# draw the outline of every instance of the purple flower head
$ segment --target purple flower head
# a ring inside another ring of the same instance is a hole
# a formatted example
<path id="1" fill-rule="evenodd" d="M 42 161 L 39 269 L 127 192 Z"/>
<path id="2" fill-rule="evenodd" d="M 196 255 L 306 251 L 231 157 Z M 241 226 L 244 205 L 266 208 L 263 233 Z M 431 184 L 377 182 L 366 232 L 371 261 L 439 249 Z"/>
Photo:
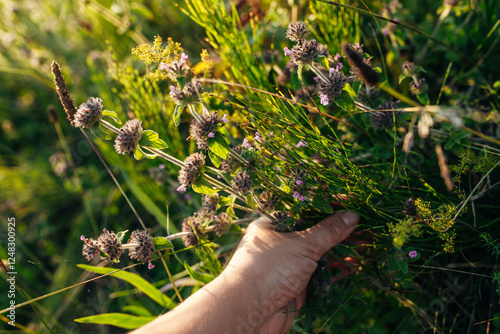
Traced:
<path id="1" fill-rule="evenodd" d="M 290 56 L 292 53 L 287 46 L 286 48 L 285 46 L 284 51 L 284 55 L 286 56 Z"/>
<path id="2" fill-rule="evenodd" d="M 412 259 L 418 256 L 418 253 L 415 251 L 410 251 L 408 254 Z"/>
<path id="3" fill-rule="evenodd" d="M 155 267 L 150 260 L 148 263 L 148 269 L 153 269 Z"/>
<path id="4" fill-rule="evenodd" d="M 248 143 L 248 139 L 246 138 L 245 138 L 242 145 L 245 149 L 250 149 L 252 147 L 250 143 Z"/>
<path id="5" fill-rule="evenodd" d="M 183 193 L 186 192 L 187 189 L 185 187 L 181 186 L 179 186 L 176 190 L 179 192 Z"/>
<path id="6" fill-rule="evenodd" d="M 293 198 L 297 198 L 301 195 L 297 192 L 294 192 L 293 194 Z"/>
<path id="7" fill-rule="evenodd" d="M 215 133 L 214 132 L 210 132 L 208 135 L 209 138 L 214 138 L 215 137 Z"/>
<path id="8" fill-rule="evenodd" d="M 165 70 L 169 67 L 168 66 L 166 63 L 162 62 L 161 63 L 159 69 L 161 70 Z"/>
<path id="9" fill-rule="evenodd" d="M 81 241 L 85 241 L 86 239 L 84 235 L 81 235 L 80 239 Z"/>
<path id="10" fill-rule="evenodd" d="M 336 55 L 334 57 L 334 61 L 337 62 L 343 57 L 338 53 L 336 53 Z"/>
<path id="11" fill-rule="evenodd" d="M 180 60 L 182 61 L 180 62 L 184 62 L 190 57 L 184 53 L 182 53 L 181 56 Z"/>
<path id="12" fill-rule="evenodd" d="M 325 94 L 321 94 L 320 97 L 320 103 L 325 106 L 327 106 L 329 103 L 329 99 L 327 95 Z"/>
<path id="13" fill-rule="evenodd" d="M 161 164 L 157 167 L 160 169 L 165 169 L 166 167 L 166 165 L 165 164 Z"/>
<path id="14" fill-rule="evenodd" d="M 303 181 L 299 180 L 297 180 L 296 183 L 298 185 L 302 185 L 303 183 Z"/>
<path id="15" fill-rule="evenodd" d="M 274 132 L 270 132 L 269 136 L 272 138 L 273 136 L 274 138 Z"/>
<path id="16" fill-rule="evenodd" d="M 303 195 L 299 195 L 298 200 L 302 202 L 303 200 L 304 202 L 305 198 Z"/>
<path id="17" fill-rule="evenodd" d="M 203 105 L 202 112 L 203 113 L 207 113 L 208 114 L 209 113 L 208 109 L 204 106 Z"/>
<path id="18" fill-rule="evenodd" d="M 319 82 L 319 78 L 320 77 L 316 76 L 312 78 L 314 79 L 313 80 L 317 83 Z"/>
<path id="19" fill-rule="evenodd" d="M 228 123 L 229 121 L 226 117 L 227 113 L 226 115 L 225 113 L 221 119 L 221 121 L 225 122 L 223 123 Z"/>
<path id="20" fill-rule="evenodd" d="M 257 131 L 254 137 L 255 140 L 258 141 L 262 139 L 262 137 Z"/>

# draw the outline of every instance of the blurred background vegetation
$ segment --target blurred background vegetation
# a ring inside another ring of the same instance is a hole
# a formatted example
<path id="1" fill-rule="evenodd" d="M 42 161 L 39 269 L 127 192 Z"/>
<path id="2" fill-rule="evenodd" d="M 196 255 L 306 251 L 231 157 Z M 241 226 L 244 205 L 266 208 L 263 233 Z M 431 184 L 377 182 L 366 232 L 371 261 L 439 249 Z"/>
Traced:
<path id="1" fill-rule="evenodd" d="M 139 228 L 135 217 L 82 134 L 69 126 L 52 83 L 50 65 L 55 59 L 60 65 L 76 105 L 86 101 L 89 96 L 101 96 L 106 109 L 117 111 L 123 120 L 134 115 L 142 119 L 146 128 L 153 128 L 169 145 L 171 154 L 183 158 L 194 149 L 186 140 L 186 121 L 178 130 L 171 125 L 172 102 L 168 99 L 168 85 L 163 82 L 155 83 L 144 79 L 145 67 L 130 51 L 136 45 L 152 42 L 155 34 L 181 43 L 193 64 L 199 62 L 202 49 L 208 49 L 215 64 L 214 77 L 272 91 L 276 83 L 262 60 L 266 51 L 277 50 L 281 56 L 286 26 L 293 20 L 308 18 L 316 29 L 315 36 L 332 50 L 339 50 L 342 42 L 363 42 L 395 86 L 399 77 L 401 65 L 405 60 L 418 61 L 425 69 L 432 104 L 442 95 L 441 103 L 473 108 L 480 111 L 498 110 L 499 46 L 498 21 L 500 6 L 497 0 L 460 1 L 454 12 L 444 19 L 435 37 L 468 57 L 435 45 L 419 34 L 409 34 L 407 30 L 397 29 L 380 45 L 381 28 L 386 27 L 386 22 L 380 21 L 319 2 L 254 0 L 234 2 L 242 22 L 235 29 L 251 37 L 248 47 L 234 35 L 224 35 L 211 28 L 211 17 L 188 17 L 194 13 L 182 2 L 154 0 L 78 0 L 72 1 L 0 0 L 1 17 L 0 22 L 0 156 L 0 212 L 3 222 L 14 216 L 17 224 L 17 282 L 29 299 L 69 286 L 90 277 L 75 265 L 84 262 L 79 235 L 97 236 L 104 227 L 114 231 Z M 131 305 L 148 308 L 153 315 L 163 311 L 121 281 L 107 278 L 55 295 L 36 304 L 18 309 L 16 321 L 36 332 L 49 332 L 46 328 L 52 328 L 54 333 L 125 332 L 115 327 L 76 324 L 74 318 L 120 310 Z M 156 159 L 137 162 L 131 156 L 123 157 L 117 155 L 110 144 L 96 141 L 103 155 L 148 226 L 153 227 L 152 234 L 165 232 L 169 218 L 171 232 L 200 206 L 199 198 L 175 192 L 177 169 Z M 395 17 L 432 35 L 444 7 L 442 3 L 428 0 L 398 3 L 372 0 L 364 2 L 372 11 Z M 400 333 L 406 328 L 394 325 L 401 314 L 396 301 L 373 293 L 369 298 L 386 300 L 383 308 L 348 309 L 336 316 L 332 324 L 343 323 L 347 318 L 372 320 L 371 333 Z M 489 226 L 499 225 L 492 212 L 498 212 L 498 189 L 477 216 L 488 220 Z M 137 267 L 132 269 L 159 287 L 167 283 L 163 272 Z M 450 147 L 456 164 L 468 134 L 450 133 L 456 145 Z M 250 54 L 254 59 L 247 66 L 232 66 L 231 57 L 239 52 Z M 491 294 L 493 304 L 498 300 L 487 278 L 482 278 L 487 288 L 477 285 L 477 291 Z M 181 261 L 170 261 L 175 274 L 184 270 Z M 491 125 L 488 135 L 500 137 L 498 125 Z M 59 119 L 52 123 L 47 112 L 53 107 Z M 0 243 L 0 258 L 7 258 L 3 239 Z M 434 276 L 429 284 L 439 286 L 442 277 Z M 298 80 L 294 76 L 290 88 L 300 88 Z M 444 79 L 448 64 L 452 64 L 446 85 Z M 493 267 L 489 263 L 482 274 L 489 275 Z M 181 260 L 193 254 L 184 252 L 178 255 Z M 435 179 L 440 179 L 434 156 Z M 453 305 L 450 315 L 462 313 Z M 17 303 L 25 300 L 18 291 Z M 446 274 L 449 282 L 454 282 L 452 275 Z M 252 103 L 253 98 L 248 94 L 246 102 Z M 4 236 L 6 224 L 2 223 L 1 231 Z M 280 68 L 287 62 L 280 60 Z M 365 6 L 357 2 L 350 5 Z"/>

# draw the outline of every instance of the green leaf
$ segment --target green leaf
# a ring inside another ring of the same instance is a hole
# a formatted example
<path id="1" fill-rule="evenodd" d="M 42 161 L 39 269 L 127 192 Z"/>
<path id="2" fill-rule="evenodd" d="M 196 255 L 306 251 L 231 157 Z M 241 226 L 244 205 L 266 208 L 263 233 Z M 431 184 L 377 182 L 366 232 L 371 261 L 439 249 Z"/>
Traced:
<path id="1" fill-rule="evenodd" d="M 328 57 L 320 56 L 318 59 L 323 66 L 328 70 L 330 69 L 329 64 L 329 62 L 327 58 Z"/>
<path id="2" fill-rule="evenodd" d="M 152 130 L 144 130 L 142 134 L 142 136 L 139 142 L 139 146 L 140 145 L 157 149 L 161 149 L 168 148 L 168 145 L 164 141 L 160 139 L 158 133 Z"/>
<path id="3" fill-rule="evenodd" d="M 213 186 L 202 176 L 200 176 L 192 186 L 192 187 L 195 192 L 208 195 L 213 194 L 219 191 L 219 190 L 213 188 Z"/>
<path id="4" fill-rule="evenodd" d="M 153 239 L 155 246 L 155 250 L 172 249 L 174 248 L 173 244 L 169 241 L 167 240 L 163 237 L 155 237 Z"/>
<path id="5" fill-rule="evenodd" d="M 228 205 L 234 202 L 234 199 L 233 199 L 229 197 L 219 197 L 219 205 L 221 206 Z"/>
<path id="6" fill-rule="evenodd" d="M 98 267 L 82 264 L 78 264 L 77 266 L 82 269 L 100 274 L 108 274 L 113 277 L 123 280 L 132 285 L 145 294 L 161 306 L 169 309 L 173 309 L 177 304 L 146 280 L 137 274 L 131 273 L 127 271 L 123 270 L 118 270 L 114 268 Z"/>
<path id="7" fill-rule="evenodd" d="M 122 242 L 123 244 L 123 239 L 126 234 L 129 231 L 127 230 L 123 231 L 121 231 L 117 233 L 116 232 L 117 237 L 121 244 Z"/>
<path id="8" fill-rule="evenodd" d="M 398 261 L 397 263 L 399 267 L 400 270 L 405 274 L 409 273 L 408 272 L 408 263 L 405 261 Z"/>
<path id="9" fill-rule="evenodd" d="M 403 75 L 402 73 L 399 77 L 399 79 L 398 83 L 401 84 L 402 81 L 408 77 L 407 75 L 403 73 Z"/>
<path id="10" fill-rule="evenodd" d="M 303 65 L 299 65 L 297 71 L 298 77 L 301 82 L 302 80 L 302 75 Z"/>
<path id="11" fill-rule="evenodd" d="M 256 209 L 258 208 L 258 206 L 256 202 L 254 200 L 252 194 L 248 194 L 245 199 L 246 199 L 246 202 L 251 208 Z"/>
<path id="12" fill-rule="evenodd" d="M 122 123 L 118 116 L 118 114 L 116 112 L 108 110 L 103 110 L 102 115 L 103 117 L 107 116 L 113 119 L 117 124 L 121 125 Z"/>
<path id="13" fill-rule="evenodd" d="M 210 150 L 208 153 L 210 159 L 214 165 L 214 166 L 218 168 L 221 164 L 221 158 L 212 152 Z"/>
<path id="14" fill-rule="evenodd" d="M 144 158 L 153 159 L 158 155 L 154 154 L 146 153 L 141 149 L 142 148 L 138 145 L 134 151 L 134 156 L 136 160 L 140 160 Z"/>
<path id="15" fill-rule="evenodd" d="M 357 96 L 356 92 L 355 91 L 352 86 L 348 83 L 346 83 L 343 90 L 348 92 L 349 94 L 352 98 L 356 98 Z"/>
<path id="16" fill-rule="evenodd" d="M 215 277 L 212 275 L 201 273 L 197 272 L 190 267 L 187 263 L 188 262 L 184 262 L 184 266 L 190 277 L 201 283 L 207 284 L 212 281 Z"/>
<path id="17" fill-rule="evenodd" d="M 174 110 L 173 115 L 173 119 L 175 126 L 178 126 L 180 123 L 180 117 L 183 107 L 184 106 L 178 105 L 177 105 Z"/>
<path id="18" fill-rule="evenodd" d="M 90 132 L 96 137 L 102 140 L 111 140 L 112 138 L 109 134 L 102 129 L 100 123 L 95 123 L 94 125 L 89 128 Z"/>
<path id="19" fill-rule="evenodd" d="M 227 214 L 234 219 L 237 219 L 237 216 L 235 214 L 234 209 L 231 205 L 226 211 Z"/>
<path id="20" fill-rule="evenodd" d="M 103 314 L 75 319 L 74 321 L 80 323 L 87 323 L 109 325 L 126 329 L 135 329 L 140 327 L 152 321 L 158 317 L 152 316 L 137 316 L 128 314 L 120 313 L 106 313 L 108 314 Z"/>
<path id="21" fill-rule="evenodd" d="M 346 111 L 353 111 L 357 110 L 355 104 L 348 91 L 344 90 L 343 90 L 341 94 L 338 98 L 334 99 L 334 102 L 342 109 Z"/>
<path id="22" fill-rule="evenodd" d="M 333 210 L 328 201 L 322 196 L 315 196 L 313 199 L 312 206 L 317 209 L 322 211 L 322 212 L 330 214 L 333 213 Z"/>
<path id="23" fill-rule="evenodd" d="M 143 306 L 139 305 L 127 305 L 123 307 L 122 310 L 126 312 L 132 313 L 139 316 L 144 316 L 149 317 L 147 316 L 152 316 L 152 313 L 148 309 Z"/>
<path id="24" fill-rule="evenodd" d="M 422 93 L 424 94 L 419 94 L 417 95 L 417 99 L 424 105 L 428 105 L 430 104 L 430 100 L 428 94 L 426 93 Z"/>
<path id="25" fill-rule="evenodd" d="M 211 152 L 212 152 L 221 158 L 226 159 L 228 158 L 228 155 L 230 150 L 229 146 L 224 137 L 220 132 L 215 132 L 215 137 L 213 138 L 208 138 L 207 141 L 208 146 Z"/>

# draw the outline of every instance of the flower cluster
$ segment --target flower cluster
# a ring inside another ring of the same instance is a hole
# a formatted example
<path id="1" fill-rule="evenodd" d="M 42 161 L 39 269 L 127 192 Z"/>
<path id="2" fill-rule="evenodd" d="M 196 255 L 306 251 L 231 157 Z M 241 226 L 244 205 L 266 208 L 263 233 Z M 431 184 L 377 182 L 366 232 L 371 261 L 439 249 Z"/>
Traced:
<path id="1" fill-rule="evenodd" d="M 241 194 L 244 194 L 248 192 L 252 189 L 253 183 L 253 179 L 251 175 L 246 171 L 240 171 L 236 173 L 231 182 L 232 185 L 235 191 Z"/>
<path id="2" fill-rule="evenodd" d="M 180 59 L 172 61 L 169 63 L 162 62 L 160 65 L 160 70 L 165 70 L 169 78 L 174 81 L 182 79 L 187 75 L 190 68 L 187 62 L 188 56 L 184 53 L 182 53 Z"/>
<path id="3" fill-rule="evenodd" d="M 330 99 L 338 96 L 341 94 L 344 87 L 347 82 L 345 75 L 339 70 L 332 67 L 329 71 L 325 81 L 320 81 L 317 86 L 318 92 L 321 100 L 321 104 L 328 105 Z"/>
<path id="4" fill-rule="evenodd" d="M 184 192 L 190 187 L 194 184 L 201 170 L 205 163 L 205 156 L 201 153 L 194 153 L 186 158 L 184 162 L 184 166 L 180 170 L 178 178 L 180 185 L 177 189 L 178 192 Z"/>
<path id="5" fill-rule="evenodd" d="M 290 23 L 287 30 L 286 35 L 291 41 L 296 41 L 297 43 L 291 50 L 286 47 L 284 48 L 284 52 L 285 56 L 290 56 L 293 63 L 300 66 L 308 65 L 316 61 L 321 52 L 325 53 L 324 52 L 324 48 L 320 48 L 320 44 L 314 39 L 310 40 L 306 40 L 310 32 L 305 22 L 299 21 L 298 22 Z"/>
<path id="6" fill-rule="evenodd" d="M 274 219 L 275 220 L 271 221 L 271 226 L 272 224 L 274 230 L 278 232 L 284 232 L 291 231 L 290 222 L 290 218 L 291 218 L 288 212 L 280 211 L 276 211 L 276 212 L 272 214 L 272 215 Z"/>
<path id="7" fill-rule="evenodd" d="M 394 102 L 386 102 L 381 105 L 379 105 L 377 109 L 382 111 L 374 111 L 370 113 L 372 124 L 375 129 L 380 129 L 388 127 L 394 125 L 394 115 L 397 121 L 397 119 L 401 113 L 401 111 L 395 111 L 393 116 L 393 110 L 396 109 L 400 101 Z"/>
<path id="8" fill-rule="evenodd" d="M 228 233 L 230 229 L 232 220 L 230 216 L 227 213 L 223 212 L 218 215 L 214 218 L 213 225 L 213 230 L 216 234 L 217 236 L 221 236 L 224 234 Z"/>
<path id="9" fill-rule="evenodd" d="M 202 197 L 202 207 L 200 211 L 198 212 L 200 216 L 209 216 L 213 215 L 216 211 L 219 203 L 219 197 L 218 193 L 214 193 L 216 194 L 209 194 L 211 195 L 203 194 Z"/>
<path id="10" fill-rule="evenodd" d="M 183 89 L 177 86 L 170 86 L 170 91 L 169 95 L 175 103 L 182 106 L 189 105 L 199 102 L 201 93 L 203 92 L 203 87 L 199 80 L 196 79 L 191 82 L 186 84 Z"/>
<path id="11" fill-rule="evenodd" d="M 114 147 L 118 154 L 127 154 L 134 151 L 137 147 L 143 133 L 142 122 L 136 119 L 133 119 L 126 122 L 124 126 L 120 130 L 120 132 L 116 138 Z"/>
<path id="12" fill-rule="evenodd" d="M 215 138 L 215 133 L 220 126 L 228 121 L 225 114 L 222 118 L 215 112 L 209 112 L 205 110 L 201 116 L 202 121 L 193 120 L 190 125 L 190 138 L 196 139 L 198 149 L 204 150 L 208 150 L 207 138 Z"/>
<path id="13" fill-rule="evenodd" d="M 77 110 L 74 116 L 74 127 L 90 128 L 99 121 L 102 117 L 102 113 L 103 109 L 102 100 L 99 98 L 93 97 L 89 97 L 86 103 L 82 103 Z"/>
<path id="14" fill-rule="evenodd" d="M 182 237 L 183 242 L 186 247 L 190 247 L 198 245 L 200 239 L 206 237 L 201 228 L 201 220 L 197 217 L 192 216 L 185 219 L 182 223 L 182 232 L 190 232 Z"/>
<path id="15" fill-rule="evenodd" d="M 137 230 L 133 231 L 127 244 L 122 244 L 122 241 L 124 234 L 123 232 L 117 234 L 113 231 L 109 231 L 103 228 L 103 232 L 97 240 L 90 238 L 86 238 L 82 235 L 80 238 L 84 243 L 82 251 L 82 255 L 89 261 L 102 253 L 101 260 L 118 262 L 125 249 L 128 249 L 130 258 L 142 262 L 150 262 L 150 258 L 151 254 L 155 251 L 155 245 L 153 239 L 150 234 L 150 229 L 144 230 Z M 149 269 L 153 267 L 151 263 L 149 263 Z"/>
<path id="16" fill-rule="evenodd" d="M 269 190 L 264 190 L 259 196 L 259 200 L 261 209 L 265 211 L 270 211 L 274 210 L 280 199 L 280 197 L 274 193 Z"/>
<path id="17" fill-rule="evenodd" d="M 241 165 L 240 161 L 236 159 L 235 154 L 239 154 L 243 151 L 243 147 L 239 146 L 238 146 L 230 150 L 233 152 L 229 154 L 229 155 L 227 159 L 223 159 L 221 163 L 220 168 L 224 173 L 231 174 L 237 170 Z"/>
<path id="18" fill-rule="evenodd" d="M 293 198 L 297 198 L 300 202 L 305 200 L 305 195 L 308 189 L 307 185 L 307 181 L 308 173 L 299 167 L 297 170 L 293 171 L 291 179 L 290 178 L 291 184 L 291 190 L 293 194 Z"/>

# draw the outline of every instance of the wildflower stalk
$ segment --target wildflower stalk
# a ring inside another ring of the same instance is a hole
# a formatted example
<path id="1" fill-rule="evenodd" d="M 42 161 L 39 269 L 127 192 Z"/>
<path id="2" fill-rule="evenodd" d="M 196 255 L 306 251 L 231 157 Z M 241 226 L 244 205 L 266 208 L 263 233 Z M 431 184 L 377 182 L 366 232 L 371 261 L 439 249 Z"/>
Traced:
<path id="1" fill-rule="evenodd" d="M 203 123 L 203 120 L 201 116 L 196 110 L 193 104 L 189 104 L 188 107 L 189 110 L 191 114 L 195 120 L 201 123 Z"/>
<path id="2" fill-rule="evenodd" d="M 310 65 L 311 70 L 324 82 L 328 82 L 328 78 L 318 69 L 314 63 L 313 61 Z"/>
<path id="3" fill-rule="evenodd" d="M 181 303 L 183 302 L 183 299 L 178 290 L 176 286 L 175 282 L 164 258 L 161 254 L 159 250 L 158 252 L 161 260 L 165 268 L 170 281 L 171 281 L 173 287 L 178 298 Z"/>

